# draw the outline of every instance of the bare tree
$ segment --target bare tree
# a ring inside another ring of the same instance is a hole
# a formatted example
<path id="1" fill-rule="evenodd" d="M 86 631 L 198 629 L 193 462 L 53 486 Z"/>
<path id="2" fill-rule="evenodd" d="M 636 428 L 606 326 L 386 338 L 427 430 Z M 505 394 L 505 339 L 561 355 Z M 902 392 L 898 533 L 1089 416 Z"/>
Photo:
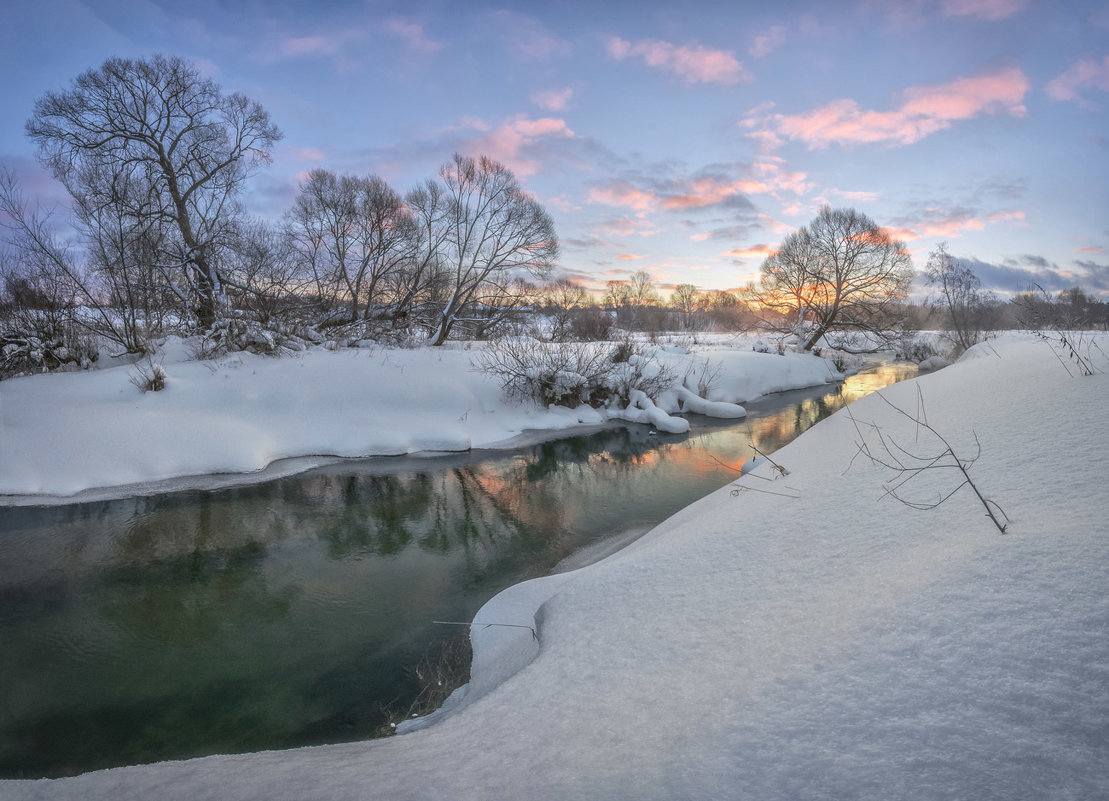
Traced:
<path id="1" fill-rule="evenodd" d="M 431 332 L 438 321 L 439 310 L 445 306 L 449 276 L 443 261 L 446 240 L 451 231 L 448 223 L 450 204 L 442 184 L 433 180 L 428 180 L 405 195 L 405 205 L 412 216 L 413 224 L 409 232 L 411 240 L 407 259 L 402 268 L 394 277 L 390 309 L 393 322 L 410 333 L 416 328 Z"/>
<path id="2" fill-rule="evenodd" d="M 986 338 L 992 328 L 990 321 L 996 302 L 991 293 L 982 291 L 980 280 L 970 268 L 950 255 L 945 241 L 931 251 L 924 273 L 926 282 L 931 289 L 930 306 L 943 314 L 946 324 L 945 335 L 950 341 L 957 355 Z"/>
<path id="3" fill-rule="evenodd" d="M 801 229 L 788 237 L 763 263 L 759 284 L 748 287 L 748 294 L 762 314 L 761 321 L 773 330 L 795 333 L 798 337 L 805 336 L 807 322 L 812 318 L 811 307 L 816 303 L 821 288 L 809 273 L 816 261 L 812 239 L 807 229 Z"/>
<path id="4" fill-rule="evenodd" d="M 440 221 L 446 232 L 436 232 L 432 238 L 442 242 L 437 267 L 445 282 L 444 300 L 431 336 L 431 345 L 442 345 L 459 322 L 471 317 L 478 307 L 493 300 L 500 304 L 517 294 L 518 280 L 529 275 L 542 278 L 548 275 L 558 255 L 558 243 L 552 220 L 539 203 L 523 191 L 512 172 L 505 166 L 485 156 L 475 159 L 457 154 L 439 171 L 444 190 L 445 214 Z"/>
<path id="5" fill-rule="evenodd" d="M 572 338 L 574 333 L 574 321 L 580 310 L 586 308 L 589 304 L 588 292 L 582 287 L 563 277 L 544 286 L 541 292 L 543 311 L 551 319 L 551 341 L 564 342 Z"/>
<path id="6" fill-rule="evenodd" d="M 632 274 L 628 280 L 611 280 L 607 282 L 604 303 L 606 307 L 616 312 L 619 324 L 629 330 L 644 330 L 649 310 L 658 307 L 660 303 L 660 296 L 650 273 L 642 269 Z"/>
<path id="7" fill-rule="evenodd" d="M 225 281 L 234 307 L 252 315 L 262 326 L 270 326 L 280 321 L 293 325 L 307 321 L 307 312 L 315 288 L 310 276 L 305 274 L 293 243 L 283 230 L 260 220 L 240 221 L 229 255 L 229 264 L 225 272 Z"/>
<path id="8" fill-rule="evenodd" d="M 628 281 L 618 280 L 610 280 L 606 282 L 604 298 L 604 303 L 605 307 L 618 313 L 623 309 L 631 304 L 632 294 L 632 290 Z"/>
<path id="9" fill-rule="evenodd" d="M 16 254 L 6 275 L 9 283 L 47 290 L 49 303 L 40 302 L 45 296 L 39 291 L 39 299 L 22 321 L 33 328 L 36 320 L 55 333 L 76 326 L 121 345 L 126 352 L 141 353 L 145 350 L 145 335 L 130 308 L 120 313 L 113 305 L 121 286 L 103 280 L 104 270 L 90 269 L 69 244 L 58 237 L 49 216 L 27 206 L 13 173 L 0 170 L 0 218 L 8 232 L 6 240 Z M 94 240 L 89 244 L 95 257 L 98 244 Z"/>
<path id="10" fill-rule="evenodd" d="M 378 177 L 339 176 L 322 168 L 312 171 L 300 186 L 300 191 L 289 217 L 291 232 L 304 261 L 315 280 L 318 297 L 333 305 L 345 307 L 346 311 L 338 322 L 351 323 L 374 316 L 380 311 L 387 283 L 407 259 L 412 242 L 410 231 L 412 220 L 399 195 Z"/>
<path id="11" fill-rule="evenodd" d="M 748 304 L 743 301 L 735 292 L 727 290 L 716 290 L 700 296 L 698 303 L 698 309 L 708 317 L 711 324 L 731 330 L 745 330 L 751 327 L 755 320 L 755 316 Z"/>
<path id="12" fill-rule="evenodd" d="M 1059 291 L 1054 301 L 1061 327 L 1073 329 L 1090 329 L 1098 326 L 1105 327 L 1104 310 L 1104 303 L 1095 298 L 1090 296 L 1078 286 Z"/>
<path id="13" fill-rule="evenodd" d="M 660 300 L 658 291 L 654 284 L 652 275 L 643 269 L 632 274 L 630 281 L 630 303 L 637 307 L 647 307 L 657 305 Z"/>
<path id="14" fill-rule="evenodd" d="M 140 353 L 146 349 L 146 340 L 161 333 L 173 319 L 180 319 L 187 300 L 171 291 L 176 277 L 159 269 L 159 252 L 165 247 L 165 229 L 152 206 L 144 185 L 136 186 L 125 176 L 112 176 L 88 164 L 78 184 L 83 190 L 73 194 L 73 207 L 76 225 L 85 246 L 89 271 L 96 279 L 103 297 L 90 297 L 85 301 L 91 306 L 108 305 L 123 337 L 107 335 L 123 344 L 129 352 Z"/>
<path id="15" fill-rule="evenodd" d="M 811 350 L 823 335 L 833 330 L 858 330 L 880 333 L 893 323 L 913 276 L 911 259 L 902 242 L 894 239 L 867 216 L 852 209 L 832 209 L 826 205 L 808 225 L 787 236 L 779 250 L 764 262 L 756 298 L 764 307 L 784 311 L 789 329 L 800 335 L 803 350 Z"/>
<path id="16" fill-rule="evenodd" d="M 690 331 L 694 326 L 694 317 L 699 307 L 698 300 L 698 290 L 694 284 L 683 283 L 676 286 L 670 298 L 671 305 L 678 314 L 681 330 Z"/>
<path id="17" fill-rule="evenodd" d="M 165 271 L 175 270 L 185 284 L 174 288 L 191 302 L 201 327 L 212 325 L 226 296 L 214 255 L 234 215 L 236 196 L 251 169 L 270 160 L 270 149 L 282 136 L 261 105 L 239 94 L 226 95 L 191 63 L 180 58 L 159 55 L 140 60 L 113 58 L 77 77 L 68 91 L 49 92 L 37 100 L 26 130 L 39 149 L 39 157 L 74 196 L 97 193 L 126 181 L 130 190 L 110 199 L 125 204 L 126 212 L 137 220 L 151 219 L 167 227 L 158 247 L 159 264 Z M 106 184 L 88 185 L 89 175 L 108 176 Z"/>

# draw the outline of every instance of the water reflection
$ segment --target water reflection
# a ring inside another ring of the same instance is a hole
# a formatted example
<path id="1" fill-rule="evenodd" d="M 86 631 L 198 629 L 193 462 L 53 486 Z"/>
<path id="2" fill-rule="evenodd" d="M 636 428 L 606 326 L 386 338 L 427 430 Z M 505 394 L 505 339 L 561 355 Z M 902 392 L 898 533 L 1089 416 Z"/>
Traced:
<path id="1" fill-rule="evenodd" d="M 374 460 L 336 465 L 262 485 L 47 508 L 18 507 L 0 511 L 0 777 L 62 775 L 118 764 L 356 739 L 368 736 L 383 722 L 382 704 L 416 694 L 411 668 L 432 648 L 456 634 L 433 620 L 467 620 L 500 588 L 548 571 L 572 551 L 625 529 L 650 526 L 732 479 L 754 446 L 771 452 L 848 401 L 905 375 L 888 372 L 867 374 L 831 392 L 792 393 L 749 406 L 749 417 L 736 425 L 697 419 L 691 436 L 660 435 L 644 425 L 613 429 L 481 459 Z"/>

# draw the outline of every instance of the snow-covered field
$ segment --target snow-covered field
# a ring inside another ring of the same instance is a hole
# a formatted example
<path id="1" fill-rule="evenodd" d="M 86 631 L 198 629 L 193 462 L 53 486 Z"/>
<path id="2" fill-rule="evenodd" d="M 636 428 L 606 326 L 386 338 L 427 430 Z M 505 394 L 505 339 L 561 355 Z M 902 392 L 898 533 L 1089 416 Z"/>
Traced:
<path id="1" fill-rule="evenodd" d="M 472 631 L 475 648 L 474 679 L 436 724 L 387 740 L 116 769 L 64 780 L 0 783 L 0 798 L 9 799 L 882 799 L 1109 799 L 1109 478 L 1108 363 L 1099 350 L 1090 356 L 1102 371 L 1090 377 L 1073 376 L 1049 346 L 1031 337 L 1009 336 L 974 350 L 948 369 L 885 389 L 881 395 L 939 431 L 964 460 L 981 451 L 969 472 L 984 496 L 1000 505 L 1011 522 L 1001 535 L 968 487 L 932 510 L 918 510 L 883 495 L 893 473 L 857 454 L 860 435 L 876 446 L 874 425 L 908 452 L 924 457 L 938 448 L 929 432 L 873 395 L 819 424 L 772 457 L 789 472 L 776 480 L 770 463 L 699 502 L 601 563 L 512 587 L 486 605 Z M 901 489 L 910 500 L 932 501 L 956 486 L 955 470 L 931 470 Z M 472 385 L 443 394 L 458 406 L 436 420 L 459 437 L 457 408 L 496 417 L 476 402 L 493 396 Z M 177 368 L 182 394 L 195 382 L 218 386 L 266 366 L 249 360 L 210 375 Z M 261 405 L 259 427 L 272 421 L 273 400 Z M 126 401 L 135 407 L 166 402 L 150 396 Z M 241 403 L 242 388 L 211 401 Z M 304 397 L 305 388 L 289 384 L 287 398 Z M 512 426 L 470 437 L 512 435 Z M 120 403 L 105 387 L 98 403 Z M 3 386 L 6 419 L 14 401 Z M 487 623 L 534 625 L 532 631 Z"/>
<path id="2" fill-rule="evenodd" d="M 507 401 L 495 379 L 473 368 L 476 347 L 457 346 L 408 350 L 375 349 L 331 351 L 321 348 L 281 359 L 242 353 L 210 361 L 191 360 L 185 343 L 172 339 L 156 359 L 168 374 L 164 391 L 142 393 L 131 380 L 139 368 L 129 363 L 88 372 L 38 375 L 0 382 L 0 503 L 50 500 L 2 496 L 82 496 L 70 500 L 148 492 L 161 482 L 197 477 L 192 486 L 265 478 L 310 467 L 327 457 L 356 457 L 506 447 L 584 424 L 600 424 L 611 418 L 655 423 L 672 431 L 687 431 L 688 422 L 665 414 L 679 410 L 676 392 L 659 399 L 662 409 L 604 410 L 530 407 Z M 723 403 L 740 404 L 770 392 L 822 384 L 840 377 L 826 360 L 794 353 L 782 356 L 753 352 L 749 341 L 725 338 L 703 355 L 676 344 L 658 348 L 657 359 L 673 367 L 680 379 L 689 371 L 694 388 L 705 363 L 721 367 L 711 398 L 720 416 L 729 416 Z"/>

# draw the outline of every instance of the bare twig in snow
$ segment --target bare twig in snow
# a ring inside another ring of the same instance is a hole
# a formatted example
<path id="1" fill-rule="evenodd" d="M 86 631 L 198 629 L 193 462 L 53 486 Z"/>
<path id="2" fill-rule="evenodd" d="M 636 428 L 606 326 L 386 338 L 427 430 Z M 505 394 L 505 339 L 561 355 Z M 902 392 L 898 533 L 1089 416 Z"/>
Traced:
<path id="1" fill-rule="evenodd" d="M 752 444 L 750 447 L 755 451 L 756 455 L 761 456 L 767 460 L 773 467 L 780 477 L 784 477 L 789 475 L 789 470 L 782 465 L 776 462 L 768 455 Z"/>
<path id="2" fill-rule="evenodd" d="M 885 485 L 885 493 L 907 506 L 916 509 L 933 509 L 944 503 L 965 486 L 969 486 L 985 509 L 987 515 L 1001 533 L 1005 533 L 1009 522 L 1006 514 L 996 502 L 984 496 L 968 472 L 981 455 L 981 445 L 975 432 L 975 453 L 971 456 L 957 454 L 946 438 L 928 422 L 923 396 L 918 385 L 917 413 L 913 415 L 889 401 L 881 392 L 877 394 L 889 407 L 915 424 L 917 435 L 913 451 L 905 448 L 877 424 L 862 422 L 855 418 L 849 407 L 847 413 L 855 427 L 858 436 L 856 457 L 861 454 L 871 461 L 894 472 L 896 476 Z M 938 498 L 916 499 L 908 496 L 905 491 L 908 484 L 928 471 L 951 470 L 956 472 L 957 482 L 951 489 L 942 491 Z M 936 439 L 937 450 L 922 452 L 919 438 L 922 430 Z"/>

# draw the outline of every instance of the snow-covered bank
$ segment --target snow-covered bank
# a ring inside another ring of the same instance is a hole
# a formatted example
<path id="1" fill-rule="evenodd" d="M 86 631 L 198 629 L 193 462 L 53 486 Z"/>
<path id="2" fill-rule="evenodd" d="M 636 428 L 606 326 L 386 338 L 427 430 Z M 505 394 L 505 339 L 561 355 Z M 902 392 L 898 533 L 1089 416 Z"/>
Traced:
<path id="1" fill-rule="evenodd" d="M 982 448 L 971 472 L 984 494 L 1002 506 L 1011 522 L 1007 534 L 999 534 L 966 488 L 931 512 L 913 509 L 882 496 L 891 472 L 856 455 L 859 430 L 842 411 L 773 455 L 790 473 L 774 482 L 768 464 L 738 482 L 746 491 L 723 490 L 684 510 L 615 556 L 580 570 L 514 587 L 482 609 L 478 621 L 535 625 L 538 641 L 525 629 L 475 627 L 475 701 L 430 728 L 382 741 L 124 768 L 56 781 L 0 783 L 0 799 L 392 798 L 411 799 L 718 799 L 1088 799 L 1109 797 L 1109 539 L 1106 535 L 1109 425 L 1104 412 L 1109 376 L 1071 377 L 1044 342 L 1007 337 L 938 373 L 882 391 L 888 399 L 916 415 L 919 388 L 928 420 L 962 456 Z M 873 422 L 913 453 L 932 450 L 924 432 L 873 396 L 851 407 L 862 431 Z M 924 499 L 951 486 L 934 471 L 921 480 Z"/>
<path id="2" fill-rule="evenodd" d="M 324 457 L 360 457 L 517 446 L 530 436 L 618 419 L 652 423 L 671 431 L 686 430 L 688 423 L 673 416 L 682 404 L 680 389 L 666 394 L 657 406 L 644 397 L 630 410 L 543 408 L 506 401 L 497 381 L 473 368 L 473 350 L 464 347 L 406 350 L 371 349 L 334 352 L 321 349 L 279 359 L 240 353 L 212 361 L 188 361 L 183 345 L 173 340 L 162 358 L 167 375 L 165 391 L 143 393 L 130 381 L 137 368 L 126 365 L 88 372 L 32 376 L 0 382 L 0 503 L 21 502 L 14 496 L 105 497 L 118 487 L 121 494 L 137 494 L 169 480 L 223 473 L 222 485 L 254 473 L 259 479 L 314 466 Z M 754 353 L 744 344 L 702 355 L 668 352 L 659 355 L 680 376 L 709 364 L 722 366 L 709 403 L 700 399 L 696 411 L 726 416 L 743 412 L 734 406 L 769 392 L 822 384 L 839 377 L 824 359 L 798 354 L 783 356 Z"/>

